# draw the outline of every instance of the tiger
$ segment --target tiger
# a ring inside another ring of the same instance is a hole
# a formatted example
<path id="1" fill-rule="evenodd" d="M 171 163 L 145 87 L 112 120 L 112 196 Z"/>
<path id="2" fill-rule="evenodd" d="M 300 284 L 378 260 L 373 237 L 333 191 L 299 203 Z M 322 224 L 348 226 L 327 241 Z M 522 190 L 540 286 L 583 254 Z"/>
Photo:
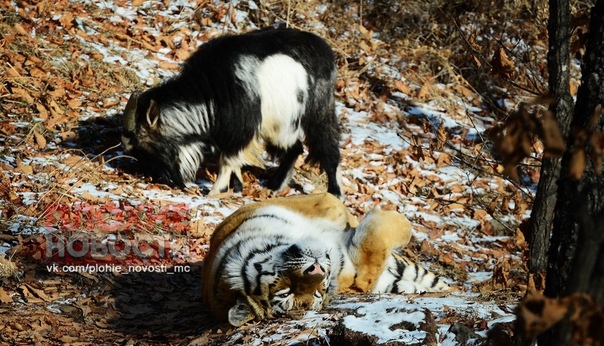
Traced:
<path id="1" fill-rule="evenodd" d="M 225 321 L 236 327 L 253 320 L 264 320 L 290 315 L 297 311 L 318 311 L 324 308 L 336 294 L 357 293 L 409 293 L 449 291 L 450 287 L 444 280 L 403 256 L 400 249 L 410 242 L 413 227 L 406 217 L 395 211 L 373 209 L 359 222 L 339 199 L 328 193 L 277 198 L 244 205 L 220 223 L 211 236 L 209 249 L 204 260 L 202 275 L 202 298 L 204 306 L 209 308 L 218 320 Z"/>

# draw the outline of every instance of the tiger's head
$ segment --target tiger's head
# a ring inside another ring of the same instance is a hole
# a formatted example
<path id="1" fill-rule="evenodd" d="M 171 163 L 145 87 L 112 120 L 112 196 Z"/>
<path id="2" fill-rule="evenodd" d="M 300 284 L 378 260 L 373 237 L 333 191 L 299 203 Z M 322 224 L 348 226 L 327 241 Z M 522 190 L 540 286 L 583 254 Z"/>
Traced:
<path id="1" fill-rule="evenodd" d="M 310 240 L 279 246 L 269 252 L 265 253 L 253 261 L 248 261 L 246 265 L 242 294 L 238 297 L 235 305 L 228 311 L 228 321 L 235 326 L 239 326 L 251 320 L 256 319 L 260 320 L 288 315 L 295 311 L 320 310 L 329 303 L 331 293 L 336 289 L 331 286 L 332 267 L 329 249 L 323 244 Z"/>

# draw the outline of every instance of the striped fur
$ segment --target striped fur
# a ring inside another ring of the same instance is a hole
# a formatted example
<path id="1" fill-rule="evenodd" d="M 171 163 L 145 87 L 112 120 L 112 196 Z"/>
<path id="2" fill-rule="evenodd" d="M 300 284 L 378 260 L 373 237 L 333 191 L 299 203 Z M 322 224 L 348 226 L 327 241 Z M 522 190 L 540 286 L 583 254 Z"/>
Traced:
<path id="1" fill-rule="evenodd" d="M 293 311 L 320 310 L 328 304 L 335 293 L 393 293 L 438 292 L 449 290 L 449 286 L 435 275 L 401 255 L 398 249 L 407 245 L 411 237 L 411 224 L 403 215 L 392 211 L 373 210 L 359 223 L 339 200 L 329 193 L 276 199 L 244 206 L 223 221 L 217 228 L 212 236 L 210 250 L 205 259 L 202 282 L 204 303 L 220 320 L 227 320 L 233 325 L 238 326 L 254 319 L 262 320 L 287 315 Z"/>

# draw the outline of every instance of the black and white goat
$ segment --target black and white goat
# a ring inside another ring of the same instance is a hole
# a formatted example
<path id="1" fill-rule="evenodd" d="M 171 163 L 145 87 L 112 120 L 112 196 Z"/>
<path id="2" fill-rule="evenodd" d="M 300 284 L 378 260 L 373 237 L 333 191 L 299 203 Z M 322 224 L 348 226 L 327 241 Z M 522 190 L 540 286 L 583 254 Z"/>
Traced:
<path id="1" fill-rule="evenodd" d="M 141 93 L 136 91 L 130 98 L 124 114 L 124 129 L 122 139 L 127 152 L 137 158 L 144 172 L 168 185 L 184 187 L 186 182 L 194 181 L 199 166 L 206 161 L 209 155 L 218 155 L 219 173 L 210 194 L 226 191 L 231 183 L 235 192 L 242 189 L 241 167 L 247 165 L 264 167 L 262 155 L 265 149 L 281 162 L 268 183 L 269 189 L 280 190 L 287 185 L 292 175 L 296 159 L 303 151 L 303 141 L 308 147 L 307 163 L 318 164 L 328 177 L 328 192 L 341 197 L 338 168 L 340 157 L 339 147 L 340 131 L 334 103 L 336 71 L 333 52 L 326 42 L 314 34 L 290 29 L 266 29 L 240 35 L 228 35 L 213 39 L 203 45 L 185 62 L 181 73 L 158 86 Z"/>

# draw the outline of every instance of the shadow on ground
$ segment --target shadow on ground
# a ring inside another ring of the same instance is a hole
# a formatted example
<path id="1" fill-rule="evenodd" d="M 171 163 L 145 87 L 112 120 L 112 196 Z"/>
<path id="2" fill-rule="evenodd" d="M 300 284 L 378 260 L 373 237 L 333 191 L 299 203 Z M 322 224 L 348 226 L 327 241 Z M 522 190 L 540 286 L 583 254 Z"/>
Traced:
<path id="1" fill-rule="evenodd" d="M 50 345 L 79 343 L 83 344 L 144 345 L 188 345 L 193 341 L 206 345 L 222 345 L 226 334 L 216 332 L 219 327 L 223 332 L 230 329 L 228 325 L 216 323 L 211 314 L 201 304 L 200 264 L 190 264 L 190 271 L 178 274 L 133 272 L 120 274 L 108 273 L 67 272 L 63 263 L 52 269 L 53 263 L 44 263 L 25 260 L 20 265 L 23 275 L 19 278 L 7 279 L 0 283 L 0 288 L 14 300 L 14 304 L 0 304 L 0 312 L 4 326 L 0 328 L 0 344 L 30 344 L 43 340 Z M 97 263 L 99 267 L 105 264 Z"/>
<path id="2" fill-rule="evenodd" d="M 172 343 L 176 340 L 181 340 L 200 335 L 209 330 L 218 326 L 213 320 L 212 315 L 201 305 L 201 284 L 200 265 L 192 265 L 189 272 L 169 274 L 165 273 L 140 273 L 132 272 L 117 277 L 113 284 L 111 295 L 114 299 L 114 307 L 119 316 L 107 320 L 111 328 L 126 335 L 142 336 L 151 341 Z"/>
<path id="3" fill-rule="evenodd" d="M 62 144 L 65 149 L 77 149 L 91 160 L 102 156 L 106 165 L 112 168 L 116 168 L 126 173 L 136 175 L 138 167 L 136 161 L 132 158 L 124 154 L 121 142 L 122 127 L 121 126 L 121 114 L 102 117 L 92 117 L 88 119 L 79 121 L 78 127 L 75 131 L 75 138 Z"/>

